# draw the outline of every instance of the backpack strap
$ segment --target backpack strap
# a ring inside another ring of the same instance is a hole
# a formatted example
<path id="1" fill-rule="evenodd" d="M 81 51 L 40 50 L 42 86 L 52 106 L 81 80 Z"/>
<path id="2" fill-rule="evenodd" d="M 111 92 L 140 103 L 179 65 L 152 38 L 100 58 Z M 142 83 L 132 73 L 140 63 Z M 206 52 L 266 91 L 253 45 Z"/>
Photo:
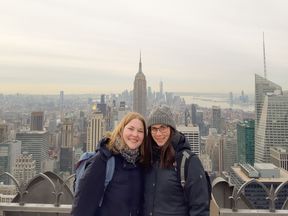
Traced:
<path id="1" fill-rule="evenodd" d="M 112 180 L 115 168 L 115 157 L 113 155 L 107 160 L 106 165 L 106 171 L 104 185 L 104 191 L 99 203 L 99 207 L 103 206 L 102 205 L 105 193 L 105 192 L 110 181 Z"/>
<path id="2" fill-rule="evenodd" d="M 185 167 L 187 159 L 189 159 L 190 155 L 187 151 L 184 150 L 182 153 L 182 157 L 180 167 L 180 182 L 182 186 L 183 187 L 184 187 L 186 179 L 185 172 Z"/>
<path id="3" fill-rule="evenodd" d="M 106 176 L 104 186 L 104 190 L 105 192 L 106 188 L 111 180 L 113 176 L 115 168 L 115 158 L 116 157 L 112 156 L 107 160 L 106 169 Z"/>

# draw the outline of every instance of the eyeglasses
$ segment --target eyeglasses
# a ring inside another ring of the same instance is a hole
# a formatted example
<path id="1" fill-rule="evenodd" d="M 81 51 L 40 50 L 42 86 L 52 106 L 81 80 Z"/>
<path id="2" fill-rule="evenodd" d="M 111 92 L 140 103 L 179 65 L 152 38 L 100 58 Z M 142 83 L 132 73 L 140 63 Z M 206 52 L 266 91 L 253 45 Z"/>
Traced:
<path id="1" fill-rule="evenodd" d="M 152 125 L 151 129 L 151 133 L 154 134 L 155 134 L 159 131 L 161 133 L 166 133 L 169 127 L 165 125 L 161 125 L 160 127 L 153 127 Z"/>

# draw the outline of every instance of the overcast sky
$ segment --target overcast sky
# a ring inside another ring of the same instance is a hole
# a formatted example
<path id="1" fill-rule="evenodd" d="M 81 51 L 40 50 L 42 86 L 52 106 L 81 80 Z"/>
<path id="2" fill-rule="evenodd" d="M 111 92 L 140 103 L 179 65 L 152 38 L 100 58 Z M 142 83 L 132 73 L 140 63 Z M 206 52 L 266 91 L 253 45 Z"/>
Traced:
<path id="1" fill-rule="evenodd" d="M 142 53 L 143 72 L 146 76 L 147 85 L 158 91 L 160 80 L 164 82 L 164 91 L 207 92 L 240 93 L 242 89 L 247 93 L 254 93 L 254 73 L 264 75 L 263 60 L 262 33 L 265 32 L 266 55 L 267 65 L 267 78 L 288 90 L 288 0 L 282 0 L 178 0 L 107 0 L 103 1 L 89 0 L 9 0 L 1 2 L 0 13 L 0 93 L 17 93 L 58 94 L 61 89 L 68 93 L 119 93 L 126 89 L 132 90 L 134 77 L 138 70 L 140 48 Z"/>

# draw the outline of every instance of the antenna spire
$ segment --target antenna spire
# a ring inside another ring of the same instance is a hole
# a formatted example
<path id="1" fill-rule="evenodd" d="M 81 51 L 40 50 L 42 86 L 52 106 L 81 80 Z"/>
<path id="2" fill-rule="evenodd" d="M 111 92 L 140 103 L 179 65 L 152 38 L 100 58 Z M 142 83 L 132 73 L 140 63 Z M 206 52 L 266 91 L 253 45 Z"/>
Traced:
<path id="1" fill-rule="evenodd" d="M 138 72 L 142 73 L 142 67 L 141 54 L 141 49 L 140 51 L 140 55 L 139 68 Z"/>
<path id="2" fill-rule="evenodd" d="M 266 60 L 265 47 L 264 32 L 263 33 L 263 51 L 264 65 L 264 78 L 267 79 L 267 75 L 266 64 Z"/>

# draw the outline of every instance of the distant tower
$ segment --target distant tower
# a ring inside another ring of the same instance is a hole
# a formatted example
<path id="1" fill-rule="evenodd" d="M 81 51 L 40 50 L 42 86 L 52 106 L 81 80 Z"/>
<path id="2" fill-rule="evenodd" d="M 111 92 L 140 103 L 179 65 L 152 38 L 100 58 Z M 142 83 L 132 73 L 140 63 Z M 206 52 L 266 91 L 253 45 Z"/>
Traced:
<path id="1" fill-rule="evenodd" d="M 146 116 L 147 104 L 146 106 L 147 96 L 146 79 L 144 74 L 142 71 L 141 53 L 140 52 L 140 57 L 139 68 L 138 72 L 135 77 L 134 83 L 133 96 L 133 111 L 137 112 L 141 114 L 145 117 Z"/>
<path id="2" fill-rule="evenodd" d="M 74 131 L 73 127 L 73 123 L 72 119 L 68 118 L 65 118 L 61 129 L 61 141 L 60 160 L 60 171 L 72 173 L 73 165 L 73 135 Z"/>
<path id="3" fill-rule="evenodd" d="M 59 102 L 60 112 L 60 116 L 62 122 L 64 118 L 64 91 L 60 91 L 60 98 Z"/>
<path id="4" fill-rule="evenodd" d="M 212 109 L 212 128 L 216 128 L 218 133 L 220 134 L 221 132 L 221 111 L 220 107 L 216 106 L 213 106 Z"/>
<path id="5" fill-rule="evenodd" d="M 196 125 L 197 123 L 197 108 L 196 104 L 192 104 L 191 107 L 191 120 L 193 125 Z"/>
<path id="6" fill-rule="evenodd" d="M 263 52 L 264 66 L 264 78 L 267 79 L 267 75 L 266 62 L 266 58 L 265 47 L 264 32 L 263 33 Z"/>
<path id="7" fill-rule="evenodd" d="M 4 142 L 4 141 L 8 140 L 8 124 L 4 123 L 0 123 L 0 143 Z"/>
<path id="8" fill-rule="evenodd" d="M 160 94 L 162 98 L 163 95 L 163 81 L 161 79 L 160 84 Z"/>
<path id="9" fill-rule="evenodd" d="M 44 114 L 44 112 L 32 112 L 31 115 L 31 121 L 30 130 L 33 131 L 43 131 Z"/>
<path id="10" fill-rule="evenodd" d="M 103 115 L 99 110 L 98 112 L 97 108 L 95 104 L 92 109 L 92 115 L 89 121 L 87 129 L 87 151 L 95 151 L 96 147 L 96 146 L 104 135 L 105 131 L 106 132 L 105 128 L 106 128 L 105 124 L 105 120 Z"/>
<path id="11" fill-rule="evenodd" d="M 73 124 L 72 119 L 68 118 L 65 118 L 65 119 L 62 126 L 61 131 L 61 137 L 62 135 L 61 142 L 61 148 L 72 148 L 73 146 Z"/>

